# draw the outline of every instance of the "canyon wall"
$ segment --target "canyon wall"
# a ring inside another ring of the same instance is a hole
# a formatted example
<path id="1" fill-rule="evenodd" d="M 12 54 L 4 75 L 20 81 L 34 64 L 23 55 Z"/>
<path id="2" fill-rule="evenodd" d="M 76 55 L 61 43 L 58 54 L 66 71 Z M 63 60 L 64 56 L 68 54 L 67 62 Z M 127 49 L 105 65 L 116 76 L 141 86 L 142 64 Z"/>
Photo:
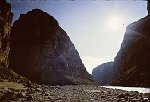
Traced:
<path id="1" fill-rule="evenodd" d="M 91 75 L 86 71 L 86 69 L 83 64 L 78 52 L 75 48 L 69 37 L 65 31 L 60 27 L 56 19 L 40 9 L 34 9 L 31 11 L 27 12 L 27 14 L 21 14 L 19 19 L 18 20 L 14 22 L 12 29 L 11 36 L 11 47 L 9 59 L 10 59 L 10 68 L 11 68 L 18 73 L 24 76 L 25 76 L 32 81 L 41 84 L 59 85 L 74 84 L 91 84 L 94 82 Z"/>

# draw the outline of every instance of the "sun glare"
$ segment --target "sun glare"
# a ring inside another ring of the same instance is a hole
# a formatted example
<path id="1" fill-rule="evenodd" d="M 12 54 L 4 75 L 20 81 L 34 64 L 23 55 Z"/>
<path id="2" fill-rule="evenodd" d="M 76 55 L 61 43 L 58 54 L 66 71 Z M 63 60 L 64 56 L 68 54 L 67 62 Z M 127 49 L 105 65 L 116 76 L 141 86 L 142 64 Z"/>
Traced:
<path id="1" fill-rule="evenodd" d="M 107 20 L 107 27 L 109 27 L 109 29 L 116 30 L 120 30 L 118 29 L 122 26 L 122 22 L 121 17 L 117 16 L 114 16 L 112 17 Z"/>

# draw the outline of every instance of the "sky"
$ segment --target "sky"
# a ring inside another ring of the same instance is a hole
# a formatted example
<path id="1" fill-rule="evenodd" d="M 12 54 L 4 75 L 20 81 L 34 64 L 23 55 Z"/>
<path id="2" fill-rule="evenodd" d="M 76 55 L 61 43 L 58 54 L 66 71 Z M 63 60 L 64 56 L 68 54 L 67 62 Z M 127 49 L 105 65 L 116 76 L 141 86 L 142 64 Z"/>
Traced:
<path id="1" fill-rule="evenodd" d="M 54 17 L 59 23 L 60 26 L 65 30 L 78 51 L 83 62 L 87 70 L 90 74 L 92 73 L 92 69 L 103 63 L 109 62 L 114 60 L 114 58 L 119 50 L 123 39 L 126 28 L 126 26 L 133 22 L 134 22 L 146 16 L 147 14 L 147 2 L 142 0 L 114 0 L 110 1 L 104 0 L 6 0 L 11 3 L 12 8 L 12 12 L 14 13 L 13 21 L 14 21 L 19 18 L 20 14 L 28 12 L 35 8 L 38 8 L 48 13 Z"/>

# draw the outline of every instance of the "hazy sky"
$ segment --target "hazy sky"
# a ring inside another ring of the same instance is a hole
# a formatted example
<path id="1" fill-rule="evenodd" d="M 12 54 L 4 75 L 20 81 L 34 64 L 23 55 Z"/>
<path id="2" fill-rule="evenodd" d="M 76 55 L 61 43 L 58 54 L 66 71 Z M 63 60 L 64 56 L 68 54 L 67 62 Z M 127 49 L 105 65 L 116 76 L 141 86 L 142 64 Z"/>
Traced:
<path id="1" fill-rule="evenodd" d="M 30 0 L 9 0 L 7 1 L 11 2 L 14 15 L 14 20 L 18 19 L 20 15 L 20 13 L 25 13 L 30 10 L 30 11 L 34 8 L 39 8 L 53 16 L 54 16 L 54 18 L 58 20 L 59 24 L 67 33 L 74 44 L 79 53 L 82 60 L 87 69 L 88 72 L 91 73 L 93 68 L 99 65 L 104 62 L 113 61 L 116 55 L 120 48 L 121 42 L 122 42 L 125 31 L 126 26 L 131 23 L 147 15 L 147 2 L 142 0 L 121 0 L 106 1 L 104 0 L 73 0 L 75 1 L 69 0 L 44 0 L 46 1 L 38 0 L 34 0 L 36 1 Z"/>

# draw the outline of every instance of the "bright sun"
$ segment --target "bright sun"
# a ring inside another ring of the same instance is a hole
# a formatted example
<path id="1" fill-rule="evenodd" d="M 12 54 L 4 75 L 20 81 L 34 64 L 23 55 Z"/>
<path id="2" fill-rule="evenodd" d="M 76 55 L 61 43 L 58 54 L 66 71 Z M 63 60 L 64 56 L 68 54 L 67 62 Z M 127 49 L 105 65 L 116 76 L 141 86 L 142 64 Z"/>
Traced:
<path id="1" fill-rule="evenodd" d="M 109 27 L 109 29 L 116 30 L 118 30 L 122 25 L 121 17 L 117 16 L 114 16 L 110 18 L 107 20 L 107 27 Z"/>

